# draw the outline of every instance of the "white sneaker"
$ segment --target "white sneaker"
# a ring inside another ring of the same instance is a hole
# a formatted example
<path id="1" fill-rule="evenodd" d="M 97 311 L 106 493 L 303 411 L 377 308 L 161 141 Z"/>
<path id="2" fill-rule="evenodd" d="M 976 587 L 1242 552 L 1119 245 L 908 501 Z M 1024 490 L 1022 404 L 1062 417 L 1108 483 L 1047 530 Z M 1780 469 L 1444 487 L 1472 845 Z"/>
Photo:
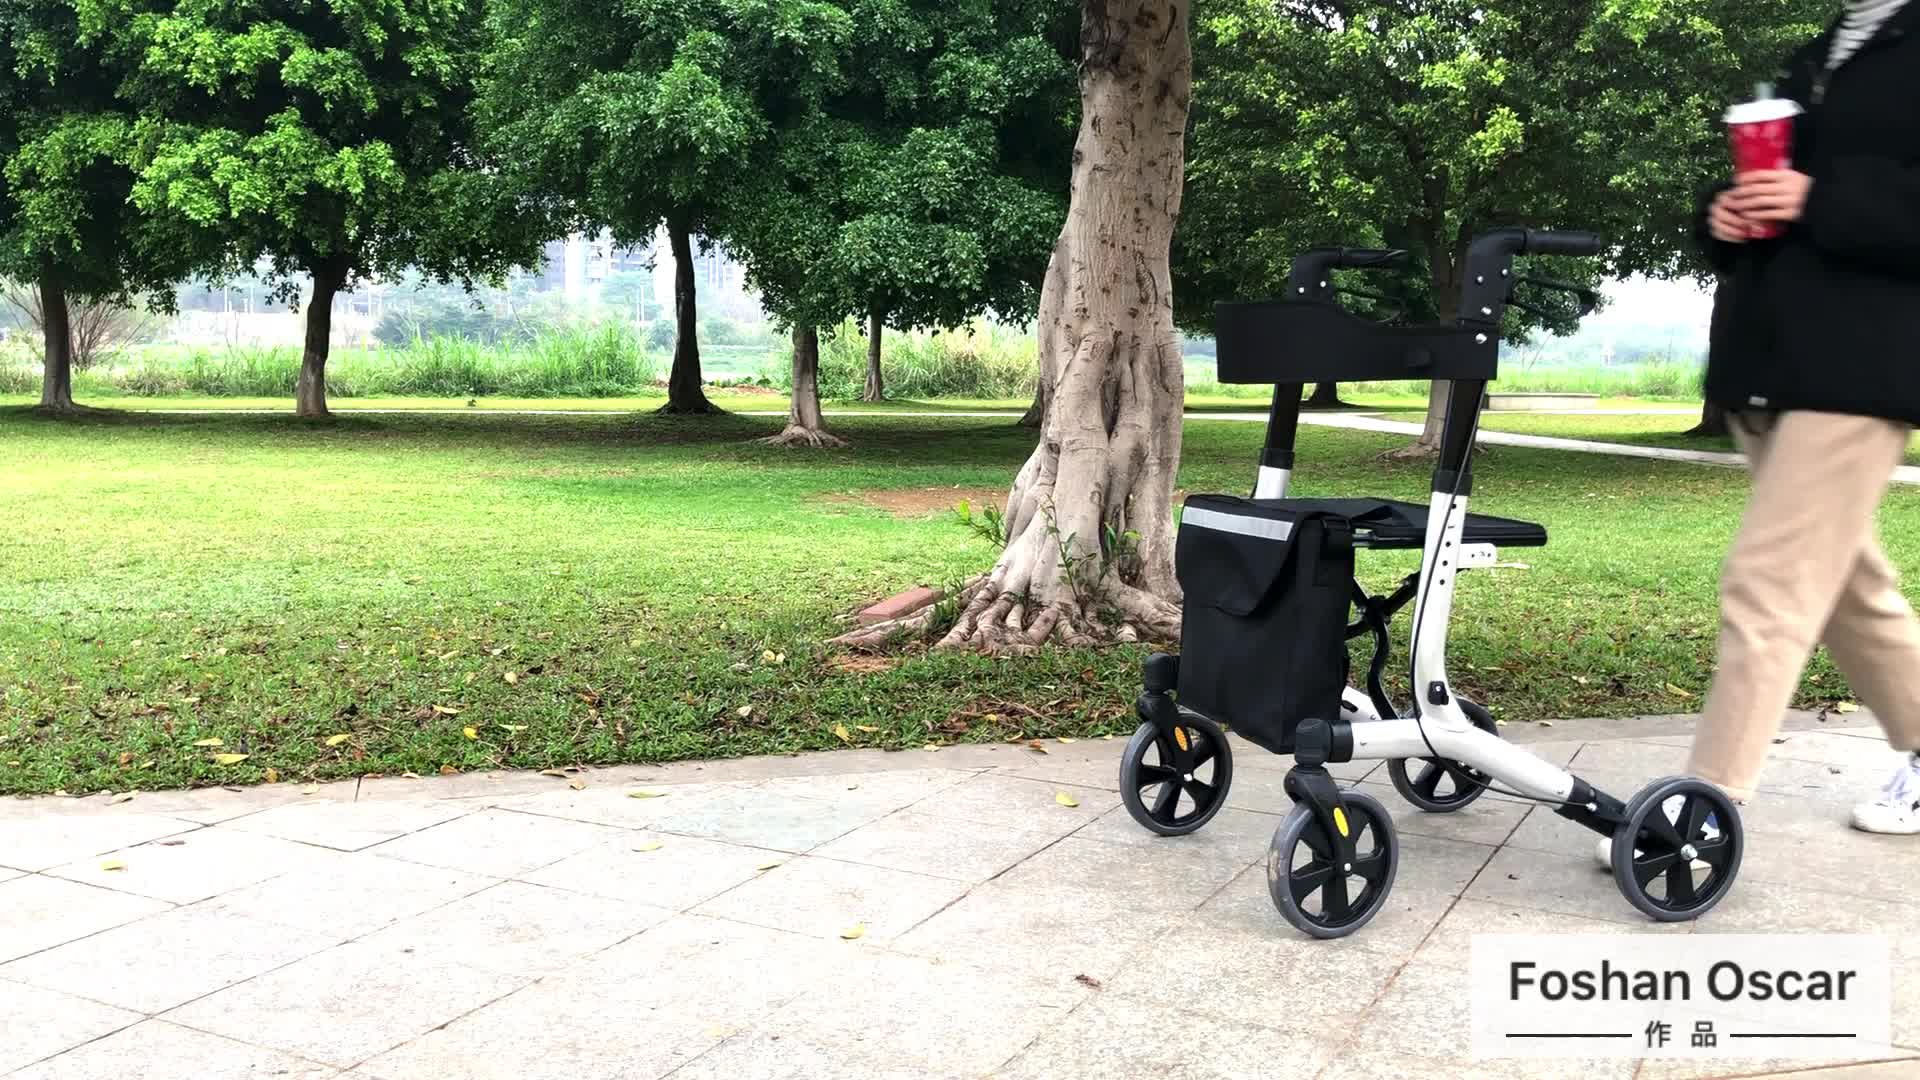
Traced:
<path id="1" fill-rule="evenodd" d="M 1896 835 L 1920 835 L 1920 753 L 1914 753 L 1888 783 L 1881 799 L 1854 807 L 1851 822 L 1855 829 L 1872 833 Z"/>

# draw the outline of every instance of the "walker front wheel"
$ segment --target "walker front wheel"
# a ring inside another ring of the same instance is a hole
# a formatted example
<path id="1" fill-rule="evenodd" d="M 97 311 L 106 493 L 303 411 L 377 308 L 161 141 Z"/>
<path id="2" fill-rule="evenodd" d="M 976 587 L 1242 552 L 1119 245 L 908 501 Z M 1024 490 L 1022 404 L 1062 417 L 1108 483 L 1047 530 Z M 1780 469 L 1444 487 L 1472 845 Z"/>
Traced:
<path id="1" fill-rule="evenodd" d="M 1382 908 L 1397 875 L 1398 839 L 1390 815 L 1376 799 L 1350 790 L 1341 793 L 1344 815 L 1353 840 L 1353 857 L 1350 862 L 1337 857 L 1338 847 L 1310 806 L 1298 802 L 1271 841 L 1267 864 L 1270 895 L 1278 910 L 1294 927 L 1315 938 L 1330 939 L 1351 935 L 1369 922 Z"/>
<path id="2" fill-rule="evenodd" d="M 1617 828 L 1611 847 L 1611 867 L 1618 887 L 1631 904 L 1656 921 L 1671 922 L 1697 919 L 1725 897 L 1739 870 L 1744 850 L 1744 831 L 1736 806 L 1716 785 L 1698 779 L 1674 777 L 1652 783 L 1627 805 L 1626 820 Z"/>
<path id="3" fill-rule="evenodd" d="M 1143 827 L 1162 836 L 1186 836 L 1204 827 L 1223 808 L 1232 780 L 1232 752 L 1224 733 L 1213 721 L 1193 713 L 1181 713 L 1180 724 L 1170 737 L 1150 723 L 1142 723 L 1124 749 L 1120 772 L 1121 797 L 1129 813 Z"/>
<path id="4" fill-rule="evenodd" d="M 1393 760 L 1388 763 L 1389 777 L 1398 793 L 1419 810 L 1431 813 L 1452 813 L 1477 801 L 1486 792 L 1491 777 L 1463 762 L 1425 758 L 1408 760 Z M 1488 712 L 1478 705 L 1461 697 L 1459 704 L 1475 727 L 1490 734 L 1498 734 L 1497 726 Z M 1410 772 L 1409 765 L 1417 766 L 1417 772 Z"/>

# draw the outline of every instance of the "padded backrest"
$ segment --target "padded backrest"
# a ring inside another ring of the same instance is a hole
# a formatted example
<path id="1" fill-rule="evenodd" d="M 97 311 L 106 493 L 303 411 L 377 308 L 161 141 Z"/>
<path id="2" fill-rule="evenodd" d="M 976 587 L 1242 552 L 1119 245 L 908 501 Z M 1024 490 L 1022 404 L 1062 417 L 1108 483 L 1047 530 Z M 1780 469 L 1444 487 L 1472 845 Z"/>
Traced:
<path id="1" fill-rule="evenodd" d="M 1391 327 L 1368 321 L 1329 303 L 1274 301 L 1218 304 L 1215 317 L 1219 382 L 1230 384 L 1264 384 L 1409 380 L 1493 380 L 1498 372 L 1498 344 L 1488 332 L 1469 328 Z"/>

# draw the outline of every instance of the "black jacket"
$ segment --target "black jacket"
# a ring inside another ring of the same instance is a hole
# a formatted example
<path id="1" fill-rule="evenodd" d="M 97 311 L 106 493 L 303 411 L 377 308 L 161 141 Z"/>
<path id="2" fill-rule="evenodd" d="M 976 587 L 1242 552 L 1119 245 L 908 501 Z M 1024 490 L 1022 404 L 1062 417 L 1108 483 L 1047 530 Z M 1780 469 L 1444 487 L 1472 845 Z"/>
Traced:
<path id="1" fill-rule="evenodd" d="M 1814 179 L 1804 217 L 1777 240 L 1724 245 L 1707 235 L 1704 203 L 1696 236 L 1719 275 L 1706 389 L 1709 400 L 1732 410 L 1809 410 L 1879 417 L 1920 425 L 1920 0 L 1912 0 L 1859 53 L 1830 76 L 1825 69 L 1832 32 L 1796 53 L 1781 80 L 1779 92 L 1804 106 L 1795 135 L 1795 167 Z"/>

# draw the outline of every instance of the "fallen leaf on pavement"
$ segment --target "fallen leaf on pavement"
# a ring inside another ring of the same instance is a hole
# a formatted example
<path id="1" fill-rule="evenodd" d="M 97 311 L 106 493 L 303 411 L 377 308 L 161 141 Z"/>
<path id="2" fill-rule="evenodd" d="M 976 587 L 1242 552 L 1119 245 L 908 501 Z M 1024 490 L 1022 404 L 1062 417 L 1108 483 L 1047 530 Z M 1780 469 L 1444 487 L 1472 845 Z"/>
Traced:
<path id="1" fill-rule="evenodd" d="M 421 777 L 416 773 L 410 771 L 401 773 L 401 778 L 406 779 L 421 779 Z"/>
<path id="2" fill-rule="evenodd" d="M 239 763 L 246 760 L 251 755 L 232 753 L 213 754 L 213 759 L 217 764 L 226 765 L 231 765 Z"/>
<path id="3" fill-rule="evenodd" d="M 1056 802 L 1062 806 L 1071 808 L 1080 806 L 1077 801 L 1073 796 L 1065 792 L 1056 792 Z"/>
<path id="4" fill-rule="evenodd" d="M 1841 714 L 1848 714 L 1860 711 L 1860 706 L 1856 703 L 1850 702 L 1841 702 L 1836 705 L 1834 711 Z"/>
<path id="5" fill-rule="evenodd" d="M 587 786 L 586 780 L 579 778 L 575 778 L 570 781 L 568 786 L 575 791 L 584 790 Z"/>
<path id="6" fill-rule="evenodd" d="M 449 776 L 454 775 L 458 775 L 459 770 L 450 764 L 443 764 L 439 770 L 439 774 Z"/>
<path id="7" fill-rule="evenodd" d="M 218 747 L 224 745 L 224 739 L 217 737 L 211 737 L 194 741 L 192 745 L 196 747 Z"/>
<path id="8" fill-rule="evenodd" d="M 664 846 L 662 841 L 654 840 L 640 844 L 633 849 L 637 852 L 651 852 L 659 849 Z"/>
<path id="9" fill-rule="evenodd" d="M 1044 754 L 1049 753 L 1044 745 L 1039 739 L 1034 739 L 1027 744 L 1028 748 L 1039 753 Z"/>
<path id="10" fill-rule="evenodd" d="M 301 790 L 303 795 L 310 795 L 318 793 L 319 788 L 317 784 L 310 784 Z"/>
<path id="11" fill-rule="evenodd" d="M 1090 988 L 1097 989 L 1101 988 L 1103 984 L 1099 979 L 1085 974 L 1080 974 L 1075 976 L 1075 981 Z"/>
<path id="12" fill-rule="evenodd" d="M 125 871 L 128 865 L 122 860 L 113 859 L 103 861 L 100 865 L 100 869 L 104 871 Z"/>
<path id="13" fill-rule="evenodd" d="M 855 940 L 864 936 L 865 932 L 865 928 L 863 924 L 856 924 L 841 932 L 841 938 L 847 940 Z"/>
<path id="14" fill-rule="evenodd" d="M 628 798 L 641 799 L 650 799 L 664 797 L 669 793 L 666 792 L 647 789 L 642 789 L 628 792 Z"/>
<path id="15" fill-rule="evenodd" d="M 325 741 L 325 745 L 330 748 L 339 746 L 352 738 L 351 733 L 339 733 L 329 736 Z"/>
<path id="16" fill-rule="evenodd" d="M 539 775 L 561 778 L 567 778 L 568 774 L 564 771 L 559 769 L 545 769 L 540 771 Z"/>
<path id="17" fill-rule="evenodd" d="M 124 803 L 133 799 L 136 793 L 133 791 L 127 791 L 112 796 L 109 800 L 109 804 L 115 804 Z"/>
<path id="18" fill-rule="evenodd" d="M 756 872 L 765 872 L 780 866 L 784 863 L 779 860 L 775 860 L 762 863 L 756 867 Z"/>
<path id="19" fill-rule="evenodd" d="M 844 742 L 851 743 L 851 734 L 845 725 L 837 723 L 832 730 L 834 735 Z"/>
<path id="20" fill-rule="evenodd" d="M 925 752 L 937 752 L 941 749 L 937 744 L 929 743 L 922 747 Z"/>
<path id="21" fill-rule="evenodd" d="M 264 770 L 263 777 L 266 783 L 278 783 L 280 779 L 280 775 L 276 768 L 269 767 Z"/>
<path id="22" fill-rule="evenodd" d="M 1057 737 L 1056 741 L 1061 744 L 1074 744 L 1077 740 L 1071 737 Z"/>

